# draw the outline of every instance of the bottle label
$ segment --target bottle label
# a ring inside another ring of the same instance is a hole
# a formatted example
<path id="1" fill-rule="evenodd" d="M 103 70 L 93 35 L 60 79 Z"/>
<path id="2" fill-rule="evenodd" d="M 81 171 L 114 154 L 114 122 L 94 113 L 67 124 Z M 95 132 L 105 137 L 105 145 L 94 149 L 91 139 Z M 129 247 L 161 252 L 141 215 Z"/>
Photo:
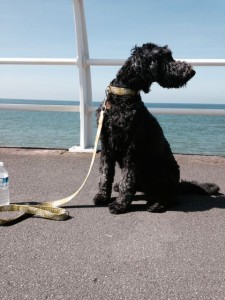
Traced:
<path id="1" fill-rule="evenodd" d="M 0 187 L 4 187 L 9 185 L 9 178 L 7 177 L 3 178 L 0 178 Z"/>

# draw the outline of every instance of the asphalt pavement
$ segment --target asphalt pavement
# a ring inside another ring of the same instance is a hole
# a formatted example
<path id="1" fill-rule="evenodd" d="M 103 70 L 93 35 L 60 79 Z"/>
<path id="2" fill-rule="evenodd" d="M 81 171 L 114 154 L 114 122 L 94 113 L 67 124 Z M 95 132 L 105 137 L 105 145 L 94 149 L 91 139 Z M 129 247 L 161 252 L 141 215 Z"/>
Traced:
<path id="1" fill-rule="evenodd" d="M 192 195 L 179 197 L 178 204 L 165 213 L 159 214 L 148 213 L 140 196 L 138 201 L 134 201 L 128 214 L 111 215 L 107 207 L 95 207 L 91 202 L 97 190 L 99 178 L 98 174 L 99 154 L 86 184 L 78 196 L 66 205 L 71 218 L 65 221 L 51 221 L 35 217 L 25 218 L 13 225 L 0 228 L 0 300 L 42 299 L 65 300 L 75 299 L 96 300 L 177 300 L 195 299 L 200 300 L 221 300 L 225 298 L 225 195 L 213 197 Z M 70 195 L 79 187 L 86 175 L 91 159 L 91 154 L 73 153 L 61 150 L 15 149 L 0 148 L 0 161 L 4 161 L 10 177 L 10 198 L 13 203 L 46 201 L 59 199 Z M 182 179 L 215 182 L 221 187 L 221 193 L 225 193 L 225 157 L 185 155 L 175 155 L 181 167 L 181 175 Z M 117 169 L 115 181 L 120 179 L 120 173 Z"/>

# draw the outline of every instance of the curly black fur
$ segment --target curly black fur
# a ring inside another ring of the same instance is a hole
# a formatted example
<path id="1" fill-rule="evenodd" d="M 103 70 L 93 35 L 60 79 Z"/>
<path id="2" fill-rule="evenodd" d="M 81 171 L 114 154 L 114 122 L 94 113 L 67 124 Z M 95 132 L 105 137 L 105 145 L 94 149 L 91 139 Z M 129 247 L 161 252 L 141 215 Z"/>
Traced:
<path id="1" fill-rule="evenodd" d="M 136 96 L 131 96 L 125 95 L 121 96 L 111 93 L 106 96 L 111 108 L 106 110 L 101 135 L 101 141 L 102 145 L 100 163 L 100 176 L 99 191 L 93 200 L 96 205 L 109 204 L 110 202 L 116 162 L 118 163 L 122 171 L 122 179 L 118 186 L 119 194 L 117 198 L 109 207 L 111 213 L 119 213 L 126 212 L 130 203 L 131 203 L 136 191 L 142 191 L 147 196 L 147 210 L 151 212 L 159 212 L 164 211 L 173 204 L 176 193 L 191 193 L 210 194 L 217 193 L 219 188 L 215 185 L 180 182 L 180 174 L 179 167 L 172 153 L 170 146 L 163 133 L 162 129 L 155 117 L 150 114 L 141 99 L 139 91 L 149 92 L 152 83 L 155 82 L 166 88 L 181 88 L 196 74 L 191 65 L 185 62 L 175 61 L 170 50 L 167 46 L 161 47 L 151 43 L 147 43 L 140 47 L 135 47 L 132 51 L 131 55 L 118 72 L 116 77 L 110 84 L 117 87 L 124 87 L 137 91 Z M 97 112 L 99 116 L 100 107 Z"/>

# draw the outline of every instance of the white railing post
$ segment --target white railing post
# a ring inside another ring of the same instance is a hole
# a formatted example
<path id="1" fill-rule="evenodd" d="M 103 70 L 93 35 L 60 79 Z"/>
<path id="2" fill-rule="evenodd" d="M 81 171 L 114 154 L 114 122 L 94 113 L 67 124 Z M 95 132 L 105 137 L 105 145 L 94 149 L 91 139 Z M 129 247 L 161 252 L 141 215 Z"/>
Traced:
<path id="1" fill-rule="evenodd" d="M 70 148 L 70 151 L 82 151 L 86 149 L 86 152 L 93 145 L 93 141 L 92 114 L 89 110 L 89 108 L 92 104 L 92 94 L 91 81 L 90 66 L 86 64 L 86 60 L 89 59 L 89 54 L 87 34 L 86 28 L 85 17 L 84 13 L 83 0 L 72 0 L 73 2 L 75 27 L 76 31 L 77 51 L 77 64 L 79 71 L 79 75 L 80 107 L 80 146 Z"/>

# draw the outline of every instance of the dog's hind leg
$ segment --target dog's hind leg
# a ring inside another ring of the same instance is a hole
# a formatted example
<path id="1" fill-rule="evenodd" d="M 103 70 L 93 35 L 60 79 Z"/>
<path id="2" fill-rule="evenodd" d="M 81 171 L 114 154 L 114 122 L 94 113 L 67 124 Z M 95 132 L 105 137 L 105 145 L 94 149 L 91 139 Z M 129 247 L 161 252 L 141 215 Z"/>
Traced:
<path id="1" fill-rule="evenodd" d="M 160 201 L 157 199 L 152 199 L 151 197 L 151 200 L 147 200 L 146 207 L 148 212 L 153 212 L 158 213 L 165 212 L 167 208 L 167 206 L 165 202 L 161 200 Z M 149 196 L 146 197 L 149 198 Z"/>
<path id="2" fill-rule="evenodd" d="M 119 194 L 115 201 L 114 202 L 110 204 L 109 209 L 111 213 L 115 214 L 122 213 L 126 212 L 128 208 L 131 203 L 136 192 L 135 177 L 134 166 L 135 165 L 131 163 L 127 165 L 130 166 L 122 169 L 123 177 L 121 181 L 118 185 L 118 190 Z"/>
<path id="3" fill-rule="evenodd" d="M 99 190 L 95 197 L 94 197 L 93 201 L 95 205 L 106 205 L 110 203 L 111 194 L 112 190 L 112 184 L 114 179 L 115 171 L 115 160 L 111 156 L 108 151 L 106 151 L 102 150 L 100 160 L 100 175 Z"/>
<path id="4" fill-rule="evenodd" d="M 165 211 L 176 203 L 176 198 L 174 194 L 175 193 L 170 193 L 169 191 L 165 193 L 161 193 L 154 195 L 146 195 L 147 200 L 146 207 L 146 208 L 148 212 L 159 213 L 165 212 Z"/>

